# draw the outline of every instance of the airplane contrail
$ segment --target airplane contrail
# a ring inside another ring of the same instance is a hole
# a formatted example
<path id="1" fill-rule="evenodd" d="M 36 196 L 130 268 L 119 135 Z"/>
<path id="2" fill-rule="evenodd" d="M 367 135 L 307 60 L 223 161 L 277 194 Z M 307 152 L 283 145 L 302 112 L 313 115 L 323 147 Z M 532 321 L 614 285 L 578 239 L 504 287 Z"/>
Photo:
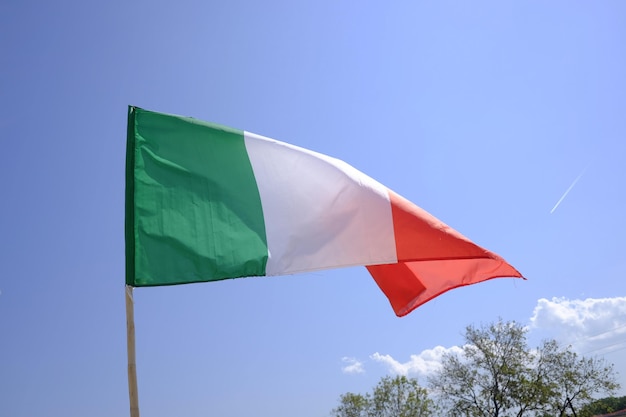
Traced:
<path id="1" fill-rule="evenodd" d="M 585 173 L 587 169 L 588 166 L 583 169 L 583 170 L 573 182 L 557 202 L 553 208 L 551 209 L 550 214 L 552 214 L 557 208 L 565 198 L 572 189 Z"/>

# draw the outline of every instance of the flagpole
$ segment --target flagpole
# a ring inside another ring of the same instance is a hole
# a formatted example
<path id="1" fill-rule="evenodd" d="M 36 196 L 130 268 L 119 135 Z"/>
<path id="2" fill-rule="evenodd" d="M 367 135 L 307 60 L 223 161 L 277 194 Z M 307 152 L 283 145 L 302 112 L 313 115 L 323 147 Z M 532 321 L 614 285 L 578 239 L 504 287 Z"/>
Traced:
<path id="1" fill-rule="evenodd" d="M 127 332 L 127 345 L 128 367 L 128 382 L 130 406 L 130 417 L 139 417 L 138 393 L 137 386 L 136 364 L 135 355 L 135 336 L 134 313 L 133 290 L 133 286 L 126 285 L 126 310 Z"/>

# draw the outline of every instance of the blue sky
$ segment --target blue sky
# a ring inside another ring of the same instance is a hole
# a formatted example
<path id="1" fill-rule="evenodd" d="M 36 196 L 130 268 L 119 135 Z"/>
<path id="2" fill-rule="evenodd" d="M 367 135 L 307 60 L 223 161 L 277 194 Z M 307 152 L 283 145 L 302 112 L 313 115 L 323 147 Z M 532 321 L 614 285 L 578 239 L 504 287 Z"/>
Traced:
<path id="1" fill-rule="evenodd" d="M 124 166 L 127 105 L 185 115 L 254 132 L 340 158 L 421 206 L 477 243 L 503 256 L 529 280 L 501 279 L 451 291 L 399 319 L 363 267 L 299 275 L 135 290 L 140 409 L 144 416 L 326 416 L 342 393 L 368 391 L 384 374 L 405 373 L 424 381 L 442 353 L 462 344 L 464 327 L 504 319 L 529 325 L 531 344 L 552 336 L 585 354 L 600 355 L 615 364 L 626 387 L 626 265 L 624 180 L 626 176 L 626 4 L 622 1 L 504 1 L 308 2 L 157 2 L 4 1 L 0 3 L 0 174 L 4 191 L 0 206 L 0 415 L 107 416 L 128 414 L 124 296 Z"/>

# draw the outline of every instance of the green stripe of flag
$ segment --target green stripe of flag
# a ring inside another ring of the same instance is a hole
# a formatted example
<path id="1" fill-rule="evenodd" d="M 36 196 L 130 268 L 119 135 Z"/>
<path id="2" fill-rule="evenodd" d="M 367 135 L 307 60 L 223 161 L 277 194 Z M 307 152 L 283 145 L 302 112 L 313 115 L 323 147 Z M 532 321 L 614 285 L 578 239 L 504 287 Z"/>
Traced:
<path id="1" fill-rule="evenodd" d="M 266 234 L 260 197 L 241 131 L 188 118 L 152 112 L 135 107 L 129 107 L 126 179 L 126 219 L 127 263 L 126 284 L 134 286 L 154 286 L 218 280 L 227 278 L 264 275 L 268 255 Z"/>

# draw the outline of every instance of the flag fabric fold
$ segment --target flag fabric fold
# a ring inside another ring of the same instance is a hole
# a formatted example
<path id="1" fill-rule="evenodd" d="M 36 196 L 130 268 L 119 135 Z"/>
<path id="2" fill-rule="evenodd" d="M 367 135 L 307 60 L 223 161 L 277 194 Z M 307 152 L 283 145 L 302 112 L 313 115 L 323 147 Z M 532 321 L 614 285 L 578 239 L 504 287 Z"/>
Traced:
<path id="1" fill-rule="evenodd" d="M 130 106 L 128 117 L 126 180 L 126 284 L 137 287 L 183 284 L 241 277 L 282 275 L 353 266 L 365 266 L 389 300 L 396 314 L 402 316 L 445 291 L 499 277 L 522 277 L 520 273 L 497 255 L 475 244 L 425 211 L 341 160 L 251 133 L 180 116 L 158 113 Z"/>

